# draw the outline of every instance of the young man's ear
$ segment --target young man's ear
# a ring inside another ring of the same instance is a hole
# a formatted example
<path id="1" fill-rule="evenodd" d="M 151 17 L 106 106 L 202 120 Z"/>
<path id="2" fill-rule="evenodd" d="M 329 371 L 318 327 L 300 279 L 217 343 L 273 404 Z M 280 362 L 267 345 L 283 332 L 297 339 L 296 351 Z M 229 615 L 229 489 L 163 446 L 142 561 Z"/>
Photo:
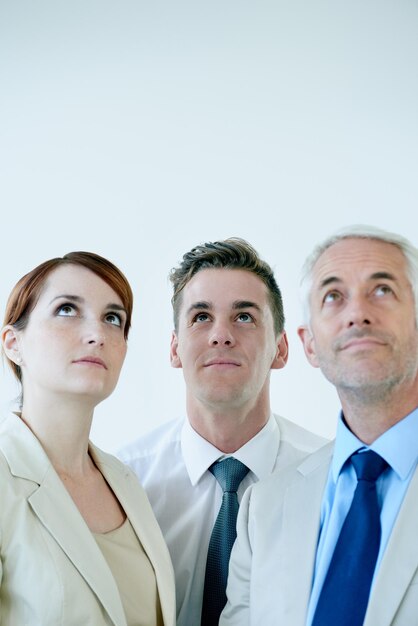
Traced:
<path id="1" fill-rule="evenodd" d="M 284 367 L 287 363 L 289 350 L 287 336 L 284 330 L 278 338 L 276 354 L 274 360 L 272 364 L 271 369 L 280 369 Z"/>
<path id="2" fill-rule="evenodd" d="M 182 364 L 180 358 L 178 354 L 178 340 L 176 331 L 173 331 L 172 334 L 170 346 L 170 362 L 172 367 L 177 368 L 182 368 Z"/>
<path id="3" fill-rule="evenodd" d="M 304 325 L 299 327 L 297 331 L 300 338 L 301 339 L 306 356 L 310 364 L 314 367 L 319 367 L 315 346 L 315 341 L 311 331 L 308 326 Z"/>

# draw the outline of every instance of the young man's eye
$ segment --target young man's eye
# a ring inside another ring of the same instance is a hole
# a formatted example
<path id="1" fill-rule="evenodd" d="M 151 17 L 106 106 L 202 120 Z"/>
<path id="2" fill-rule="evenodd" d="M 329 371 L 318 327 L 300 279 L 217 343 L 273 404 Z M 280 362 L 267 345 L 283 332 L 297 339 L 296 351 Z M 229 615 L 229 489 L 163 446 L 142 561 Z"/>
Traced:
<path id="1" fill-rule="evenodd" d="M 195 322 L 205 322 L 209 320 L 209 317 L 207 313 L 200 313 L 196 315 L 193 320 Z"/>
<path id="2" fill-rule="evenodd" d="M 61 316 L 75 316 L 77 315 L 77 311 L 75 306 L 71 304 L 67 303 L 65 303 L 58 307 L 56 311 L 56 315 Z"/>
<path id="3" fill-rule="evenodd" d="M 250 323 L 254 321 L 254 318 L 248 313 L 240 313 L 237 317 L 237 321 L 246 323 Z"/>

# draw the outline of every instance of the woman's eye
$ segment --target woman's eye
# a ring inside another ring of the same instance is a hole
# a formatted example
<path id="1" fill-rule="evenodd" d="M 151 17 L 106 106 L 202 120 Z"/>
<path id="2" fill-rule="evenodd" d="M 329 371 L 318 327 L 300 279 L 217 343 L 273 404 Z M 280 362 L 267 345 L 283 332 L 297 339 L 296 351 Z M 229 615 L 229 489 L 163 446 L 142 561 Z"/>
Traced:
<path id="1" fill-rule="evenodd" d="M 121 327 L 122 325 L 122 320 L 120 316 L 118 314 L 114 313 L 110 313 L 108 314 L 107 314 L 105 319 L 107 323 L 117 326 Z"/>
<path id="2" fill-rule="evenodd" d="M 57 310 L 56 314 L 59 316 L 76 316 L 77 312 L 75 307 L 71 304 L 66 303 L 66 304 L 61 305 Z"/>
<path id="3" fill-rule="evenodd" d="M 253 317 L 248 313 L 240 313 L 237 318 L 237 319 L 239 322 L 250 323 L 254 321 Z"/>

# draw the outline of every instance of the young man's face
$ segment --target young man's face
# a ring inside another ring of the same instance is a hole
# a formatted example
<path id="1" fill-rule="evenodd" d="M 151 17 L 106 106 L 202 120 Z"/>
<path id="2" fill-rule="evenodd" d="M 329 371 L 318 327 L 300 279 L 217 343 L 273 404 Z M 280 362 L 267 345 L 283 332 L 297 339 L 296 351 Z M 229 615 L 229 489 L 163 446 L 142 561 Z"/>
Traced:
<path id="1" fill-rule="evenodd" d="M 268 398 L 270 369 L 283 367 L 287 360 L 287 342 L 285 334 L 276 335 L 266 286 L 258 276 L 249 271 L 237 269 L 205 269 L 198 272 L 183 289 L 177 332 L 173 333 L 171 348 L 171 362 L 174 367 L 182 367 L 187 388 L 188 406 L 200 403 L 216 410 L 227 410 L 247 404 L 256 406 L 258 400 Z"/>

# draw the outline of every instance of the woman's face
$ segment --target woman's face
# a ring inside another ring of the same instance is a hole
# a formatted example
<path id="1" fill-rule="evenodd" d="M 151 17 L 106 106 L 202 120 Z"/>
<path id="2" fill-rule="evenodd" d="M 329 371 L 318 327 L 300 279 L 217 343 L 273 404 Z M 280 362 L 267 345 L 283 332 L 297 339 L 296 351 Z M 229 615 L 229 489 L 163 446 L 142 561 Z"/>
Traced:
<path id="1" fill-rule="evenodd" d="M 81 266 L 68 264 L 60 266 L 49 274 L 37 303 L 30 315 L 28 323 L 24 330 L 19 331 L 9 326 L 3 330 L 3 341 L 6 354 L 13 360 L 18 361 L 21 368 L 24 400 L 28 398 L 42 400 L 46 396 L 82 396 L 96 404 L 111 394 L 116 385 L 126 353 L 127 346 L 124 338 L 125 310 L 119 297 L 108 284 L 90 270 Z"/>

